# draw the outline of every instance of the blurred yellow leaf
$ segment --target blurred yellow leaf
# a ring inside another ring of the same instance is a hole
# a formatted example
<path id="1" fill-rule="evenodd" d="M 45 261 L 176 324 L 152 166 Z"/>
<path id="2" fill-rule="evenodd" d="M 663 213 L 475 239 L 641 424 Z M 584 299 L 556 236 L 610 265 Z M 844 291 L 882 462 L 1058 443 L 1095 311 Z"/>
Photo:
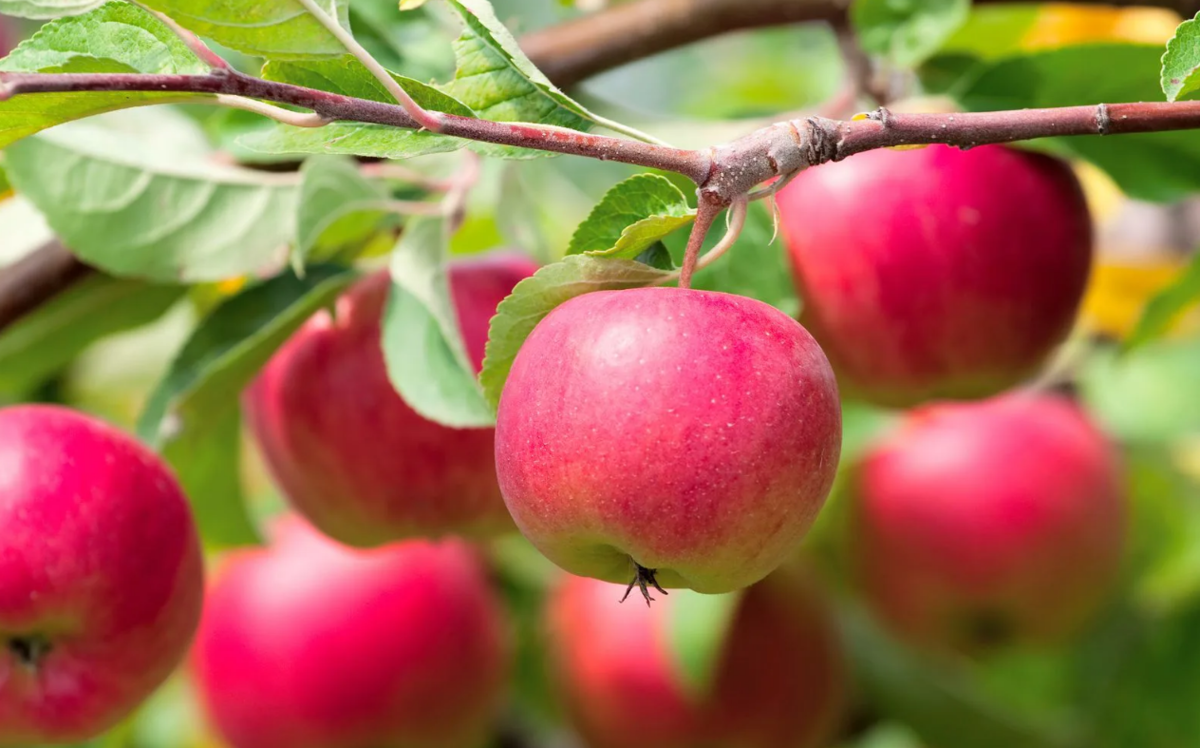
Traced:
<path id="1" fill-rule="evenodd" d="M 402 11 L 413 10 L 422 6 L 427 0 L 399 0 L 399 10 Z"/>
<path id="2" fill-rule="evenodd" d="M 1102 223 L 1116 216 L 1127 199 L 1112 178 L 1106 172 L 1087 162 L 1073 162 L 1074 169 L 1085 195 L 1091 215 L 1097 222 Z"/>
<path id="3" fill-rule="evenodd" d="M 1187 265 L 1181 260 L 1163 258 L 1155 262 L 1133 263 L 1101 262 L 1094 267 L 1082 307 L 1081 321 L 1084 326 L 1095 332 L 1124 340 L 1135 327 L 1147 302 L 1176 278 Z M 1200 330 L 1200 312 L 1194 309 L 1177 318 L 1168 330 L 1168 336 L 1178 336 Z"/>
<path id="4" fill-rule="evenodd" d="M 1138 7 L 1124 8 L 1051 3 L 1041 6 L 1033 23 L 1021 38 L 1020 48 L 1028 51 L 1101 41 L 1121 41 L 1134 43 L 1165 44 L 1174 34 L 1175 29 L 1183 19 L 1175 12 L 1165 8 Z"/>

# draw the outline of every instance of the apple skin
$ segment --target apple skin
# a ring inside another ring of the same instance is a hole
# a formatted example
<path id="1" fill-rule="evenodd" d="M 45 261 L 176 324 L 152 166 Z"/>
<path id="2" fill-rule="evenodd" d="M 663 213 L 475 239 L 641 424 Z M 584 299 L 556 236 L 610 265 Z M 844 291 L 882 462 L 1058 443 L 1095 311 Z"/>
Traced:
<path id="1" fill-rule="evenodd" d="M 669 597 L 651 607 L 618 604 L 623 587 L 583 577 L 568 576 L 549 598 L 546 621 L 552 675 L 572 723 L 589 748 L 810 748 L 824 744 L 841 720 L 847 701 L 847 678 L 841 645 L 825 599 L 810 579 L 786 566 L 746 590 L 738 606 L 707 695 L 687 690 L 673 662 L 667 638 L 673 600 Z"/>
<path id="2" fill-rule="evenodd" d="M 118 429 L 89 416 L 57 406 L 23 405 L 0 409 L 0 703 L 0 746 L 72 743 L 92 739 L 126 717 L 165 680 L 184 657 L 200 617 L 204 580 L 200 545 L 190 508 L 170 469 L 148 449 Z M 18 655 L 32 644 L 45 650 L 31 663 Z"/>
<path id="3" fill-rule="evenodd" d="M 321 310 L 277 352 L 245 394 L 244 401 L 249 422 L 269 469 L 292 506 L 326 534 L 348 545 L 372 547 L 407 537 L 451 534 L 483 538 L 513 530 L 495 478 L 493 428 L 453 429 L 423 418 L 410 408 L 390 384 L 380 344 L 381 318 L 391 282 L 384 270 L 359 281 L 337 301 L 334 315 Z M 449 272 L 451 290 L 468 354 L 478 372 L 482 362 L 490 321 L 498 304 L 519 281 L 536 271 L 536 264 L 516 253 L 500 253 L 452 263 Z"/>
<path id="4" fill-rule="evenodd" d="M 507 624 L 478 552 L 459 539 L 409 540 L 366 551 L 340 545 L 290 514 L 274 525 L 270 547 L 233 553 L 219 568 L 207 597 L 205 613 L 192 655 L 192 669 L 203 707 L 218 731 L 233 748 L 476 748 L 486 736 L 504 693 L 510 654 Z"/>
<path id="5" fill-rule="evenodd" d="M 796 321 L 760 301 L 728 294 L 671 288 L 645 288 L 582 294 L 557 307 L 536 326 L 517 355 L 499 402 L 496 437 L 497 469 L 505 501 L 521 532 L 548 558 L 570 573 L 627 584 L 638 565 L 655 570 L 659 584 L 711 593 L 729 592 L 762 579 L 792 553 L 823 505 L 833 481 L 841 446 L 841 409 L 834 375 L 820 347 Z"/>
<path id="6" fill-rule="evenodd" d="M 1014 643 L 1056 643 L 1078 632 L 1101 605 L 1118 579 L 1127 527 L 1123 472 L 1116 450 L 1074 403 L 1055 395 L 1017 392 L 978 402 L 931 404 L 910 412 L 901 425 L 869 450 L 854 468 L 851 561 L 869 602 L 893 629 L 914 643 L 971 654 Z"/>
<path id="7" fill-rule="evenodd" d="M 972 399 L 995 394 L 1033 375 L 1070 332 L 1084 292 L 1092 261 L 1092 225 L 1082 190 L 1068 164 L 1050 157 L 999 146 L 985 146 L 966 151 L 936 144 L 916 151 L 875 150 L 806 170 L 778 194 L 781 227 L 804 308 L 801 320 L 828 353 L 845 394 L 892 406 L 906 406 L 931 399 Z"/>

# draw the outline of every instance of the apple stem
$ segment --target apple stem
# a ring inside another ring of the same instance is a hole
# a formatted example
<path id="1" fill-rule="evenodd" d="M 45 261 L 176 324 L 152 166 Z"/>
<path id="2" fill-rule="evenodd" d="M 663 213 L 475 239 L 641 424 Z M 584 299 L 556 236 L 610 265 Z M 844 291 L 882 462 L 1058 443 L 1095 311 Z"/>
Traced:
<path id="1" fill-rule="evenodd" d="M 679 275 L 679 287 L 685 289 L 689 288 L 692 276 L 696 268 L 701 249 L 708 232 L 719 213 L 726 207 L 726 203 L 713 200 L 702 192 L 698 203 L 696 216 L 689 236 L 681 269 Z"/>
<path id="2" fill-rule="evenodd" d="M 623 603 L 629 596 L 635 585 L 640 589 L 648 607 L 654 600 L 649 593 L 648 586 L 652 586 L 663 595 L 668 595 L 667 591 L 660 586 L 656 579 L 657 570 L 644 567 L 631 559 L 635 569 L 634 576 L 619 602 Z"/>
<path id="3" fill-rule="evenodd" d="M 22 665 L 31 670 L 36 670 L 41 661 L 51 649 L 50 643 L 40 636 L 15 636 L 8 640 L 7 647 Z"/>

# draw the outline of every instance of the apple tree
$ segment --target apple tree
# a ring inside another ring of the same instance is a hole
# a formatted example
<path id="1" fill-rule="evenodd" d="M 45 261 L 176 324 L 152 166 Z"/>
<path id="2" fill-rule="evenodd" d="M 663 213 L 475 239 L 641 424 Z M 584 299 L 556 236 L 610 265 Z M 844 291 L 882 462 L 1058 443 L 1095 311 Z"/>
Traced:
<path id="1" fill-rule="evenodd" d="M 159 748 L 477 748 L 484 746 L 627 748 L 1200 748 L 1200 253 L 1200 27 L 1192 2 L 1021 4 L 979 0 L 576 0 L 0 0 L 0 604 L 0 747 Z"/>

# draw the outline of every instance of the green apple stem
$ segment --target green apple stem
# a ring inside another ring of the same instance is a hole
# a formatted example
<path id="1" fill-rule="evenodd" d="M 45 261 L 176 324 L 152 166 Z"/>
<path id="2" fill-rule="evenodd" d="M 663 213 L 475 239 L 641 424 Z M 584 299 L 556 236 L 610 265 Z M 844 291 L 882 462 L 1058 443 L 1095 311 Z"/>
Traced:
<path id="1" fill-rule="evenodd" d="M 649 592 L 648 585 L 652 587 L 664 595 L 668 595 L 667 591 L 660 586 L 656 579 L 657 570 L 644 567 L 631 559 L 635 569 L 634 576 L 620 601 L 622 604 L 628 598 L 635 585 L 639 588 L 648 606 L 654 601 Z"/>
<path id="2" fill-rule="evenodd" d="M 8 639 L 7 648 L 17 659 L 21 665 L 31 670 L 36 670 L 41 661 L 50 650 L 51 646 L 47 640 L 39 636 L 32 635 L 30 636 L 14 636 Z"/>

